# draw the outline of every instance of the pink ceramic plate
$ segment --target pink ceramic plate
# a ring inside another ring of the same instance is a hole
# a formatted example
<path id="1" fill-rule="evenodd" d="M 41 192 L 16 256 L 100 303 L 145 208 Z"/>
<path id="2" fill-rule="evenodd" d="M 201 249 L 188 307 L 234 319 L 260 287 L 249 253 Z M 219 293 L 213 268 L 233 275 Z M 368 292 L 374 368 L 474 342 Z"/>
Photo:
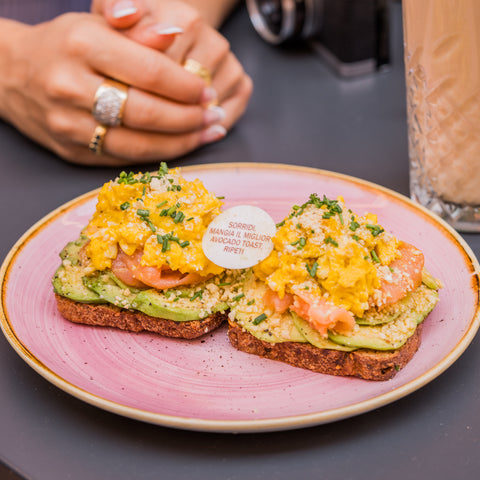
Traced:
<path id="1" fill-rule="evenodd" d="M 265 208 L 278 222 L 288 213 L 292 204 L 303 203 L 313 191 L 332 198 L 342 195 L 353 210 L 361 214 L 367 211 L 377 213 L 381 224 L 400 238 L 412 243 L 424 251 L 428 270 L 444 282 L 439 304 L 426 321 L 421 348 L 410 363 L 392 381 L 374 382 L 318 374 L 236 351 L 228 342 L 224 328 L 195 341 L 172 340 L 149 334 L 133 334 L 112 329 L 75 325 L 63 319 L 57 312 L 50 280 L 59 262 L 58 253 L 68 241 L 75 239 L 94 211 L 96 191 L 87 194 L 59 208 L 32 227 L 18 242 L 6 258 L 1 271 L 2 293 L 2 328 L 8 340 L 21 357 L 41 375 L 65 391 L 93 405 L 129 417 L 161 425 L 194 430 L 229 432 L 265 431 L 297 428 L 330 422 L 365 412 L 396 400 L 414 391 L 438 376 L 460 356 L 472 340 L 479 326 L 478 263 L 470 249 L 455 231 L 407 198 L 362 180 L 320 170 L 282 165 L 241 163 L 192 166 L 184 168 L 182 173 L 189 178 L 200 178 L 209 189 L 226 197 L 226 205 L 251 204 Z"/>

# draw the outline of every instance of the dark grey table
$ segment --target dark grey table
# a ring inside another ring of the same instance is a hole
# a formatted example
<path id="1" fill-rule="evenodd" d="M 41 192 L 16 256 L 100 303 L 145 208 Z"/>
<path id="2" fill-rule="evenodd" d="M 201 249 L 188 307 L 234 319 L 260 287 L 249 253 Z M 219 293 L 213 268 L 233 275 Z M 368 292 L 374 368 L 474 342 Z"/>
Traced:
<path id="1" fill-rule="evenodd" d="M 476 338 L 459 360 L 436 380 L 414 393 L 394 403 L 357 417 L 326 425 L 285 432 L 234 435 L 192 432 L 165 428 L 131 420 L 98 409 L 70 396 L 49 383 L 31 369 L 0 335 L 0 460 L 0 478 L 17 478 L 17 474 L 40 480 L 65 479 L 202 479 L 362 479 L 477 479 L 480 465 L 480 340 Z M 179 160 L 178 165 L 232 161 L 275 162 L 313 166 L 355 175 L 408 195 L 408 167 L 399 3 L 394 5 L 392 53 L 394 62 L 390 71 L 348 81 L 340 80 L 308 50 L 282 50 L 266 46 L 254 33 L 244 10 L 240 9 L 225 27 L 224 31 L 255 83 L 255 92 L 246 115 L 225 140 Z M 90 169 L 67 164 L 27 140 L 10 127 L 0 122 L 0 218 L 1 222 L 0 255 L 2 260 L 15 242 L 32 224 L 63 203 L 102 184 L 120 171 L 110 168 Z M 480 255 L 480 236 L 464 235 L 475 253 Z"/>

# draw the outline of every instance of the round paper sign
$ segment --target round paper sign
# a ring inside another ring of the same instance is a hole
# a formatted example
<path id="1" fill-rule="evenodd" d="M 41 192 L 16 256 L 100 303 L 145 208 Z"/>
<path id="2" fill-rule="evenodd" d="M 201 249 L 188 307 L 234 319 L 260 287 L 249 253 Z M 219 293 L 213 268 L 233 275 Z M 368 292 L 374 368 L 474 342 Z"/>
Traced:
<path id="1" fill-rule="evenodd" d="M 258 207 L 246 205 L 239 205 L 226 210 L 212 221 L 203 237 L 202 245 L 205 255 L 215 264 L 225 268 L 236 269 L 248 268 L 258 263 L 269 255 L 273 248 L 272 238 L 276 231 L 275 223 L 268 213 Z"/>

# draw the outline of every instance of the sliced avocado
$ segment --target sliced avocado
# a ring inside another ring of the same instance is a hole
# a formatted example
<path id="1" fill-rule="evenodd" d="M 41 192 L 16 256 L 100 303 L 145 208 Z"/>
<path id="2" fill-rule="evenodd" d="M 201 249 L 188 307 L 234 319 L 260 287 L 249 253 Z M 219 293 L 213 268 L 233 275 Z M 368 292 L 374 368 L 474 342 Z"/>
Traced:
<path id="1" fill-rule="evenodd" d="M 291 316 L 288 312 L 282 314 L 276 313 L 269 313 L 263 303 L 263 297 L 267 287 L 255 277 L 251 269 L 245 273 L 243 285 L 241 290 L 244 295 L 239 301 L 231 304 L 232 311 L 234 311 L 236 323 L 247 331 L 253 336 L 263 341 L 271 343 L 294 342 L 306 343 L 306 340 L 296 327 Z"/>
<path id="2" fill-rule="evenodd" d="M 107 271 L 93 276 L 85 277 L 83 280 L 87 288 L 92 290 L 102 299 L 107 302 L 122 308 L 138 310 L 150 316 L 180 322 L 199 320 L 207 317 L 212 313 L 225 310 L 229 307 L 226 303 L 222 302 L 217 303 L 209 312 L 205 310 L 202 299 L 195 296 L 193 288 L 184 290 L 188 295 L 187 299 L 188 303 L 187 307 L 178 305 L 174 300 L 179 298 L 171 291 L 160 292 L 153 289 L 144 290 L 140 290 L 129 287 L 124 284 L 111 271 Z"/>
<path id="3" fill-rule="evenodd" d="M 358 325 L 374 326 L 388 323 L 397 319 L 402 312 L 410 308 L 411 298 L 411 294 L 409 293 L 402 299 L 392 306 L 388 306 L 381 309 L 373 308 L 365 312 L 362 318 L 356 317 L 355 320 Z"/>
<path id="4" fill-rule="evenodd" d="M 355 317 L 355 320 L 358 325 L 367 326 L 381 325 L 382 324 L 388 323 L 397 319 L 401 312 L 399 311 L 388 313 L 381 311 L 372 309 L 366 312 L 363 317 Z"/>
<path id="5" fill-rule="evenodd" d="M 86 244 L 88 241 L 88 236 L 81 234 L 77 240 L 70 242 L 63 248 L 59 255 L 62 260 L 66 260 L 70 261 L 72 265 L 80 265 L 80 256 L 79 258 L 80 251 Z"/>
<path id="6" fill-rule="evenodd" d="M 365 348 L 377 350 L 395 350 L 401 347 L 413 334 L 418 324 L 420 324 L 435 306 L 438 300 L 438 292 L 420 287 L 411 296 L 411 300 L 409 304 L 409 308 L 402 312 L 400 316 L 392 322 L 376 326 L 361 326 L 357 325 L 353 333 L 348 335 L 342 335 L 335 332 L 329 331 L 329 339 L 336 343 L 350 347 L 361 348 Z"/>
<path id="7" fill-rule="evenodd" d="M 115 283 L 108 274 L 101 272 L 93 276 L 84 276 L 82 280 L 86 288 L 93 292 L 101 299 L 105 302 L 107 302 L 122 308 L 133 308 L 135 305 L 136 294 L 127 288 L 124 288 Z"/>
<path id="8" fill-rule="evenodd" d="M 398 318 L 401 313 L 412 308 L 412 303 L 415 299 L 424 296 L 429 296 L 433 293 L 426 290 L 436 291 L 441 287 L 440 282 L 425 270 L 422 271 L 422 285 L 416 290 L 407 294 L 407 295 L 395 304 L 385 307 L 381 309 L 373 308 L 365 312 L 362 318 L 356 317 L 355 320 L 358 325 L 367 326 L 371 326 L 383 324 L 390 322 Z"/>
<path id="9" fill-rule="evenodd" d="M 261 340 L 271 343 L 293 342 L 306 343 L 307 341 L 305 338 L 296 327 L 290 314 L 286 313 L 282 314 L 281 323 L 282 325 L 281 330 L 278 326 L 270 324 L 268 317 L 260 323 L 256 325 L 254 323 L 255 319 L 259 317 L 258 312 L 253 314 L 252 313 L 236 312 L 235 319 L 237 323 L 255 337 Z"/>
<path id="10" fill-rule="evenodd" d="M 55 293 L 62 296 L 81 303 L 106 303 L 96 293 L 85 286 L 82 279 L 84 272 L 80 267 L 72 266 L 67 268 L 62 265 L 56 271 L 52 280 L 53 289 Z"/>
<path id="11" fill-rule="evenodd" d="M 305 338 L 308 342 L 316 347 L 323 349 L 327 349 L 345 351 L 352 351 L 356 348 L 341 345 L 332 341 L 328 338 L 323 337 L 319 332 L 312 328 L 308 322 L 294 313 L 292 313 L 292 317 L 294 321 L 295 325 L 300 332 Z"/>
<path id="12" fill-rule="evenodd" d="M 441 288 L 441 282 L 432 275 L 425 269 L 423 269 L 422 272 L 422 283 L 428 287 L 429 288 L 435 290 L 437 290 Z"/>
<path id="13" fill-rule="evenodd" d="M 350 347 L 359 348 L 364 348 L 376 350 L 395 350 L 403 346 L 410 336 L 412 336 L 417 326 L 416 319 L 409 319 L 406 315 L 388 324 L 377 326 L 359 326 L 352 335 L 343 335 L 329 331 L 328 336 L 333 342 Z M 392 329 L 394 323 L 398 330 Z"/>
<path id="14" fill-rule="evenodd" d="M 88 241 L 88 239 L 85 235 L 81 235 L 78 239 L 67 244 L 60 253 L 60 257 L 62 260 L 62 264 L 57 269 L 53 277 L 52 282 L 53 288 L 55 293 L 81 303 L 105 303 L 95 292 L 88 289 L 83 283 L 82 278 L 85 273 L 81 265 L 80 252 Z"/>
<path id="15" fill-rule="evenodd" d="M 175 300 L 176 296 L 150 289 L 141 292 L 136 295 L 135 300 L 136 305 L 135 309 L 154 317 L 163 318 L 180 322 L 184 321 L 201 320 L 211 314 L 210 312 L 207 313 L 202 307 L 201 299 L 194 299 L 195 292 L 190 295 L 189 299 L 193 299 L 191 302 L 191 308 L 179 307 L 175 305 Z M 213 313 L 221 311 L 225 311 L 228 307 L 227 303 L 221 302 L 211 309 Z"/>

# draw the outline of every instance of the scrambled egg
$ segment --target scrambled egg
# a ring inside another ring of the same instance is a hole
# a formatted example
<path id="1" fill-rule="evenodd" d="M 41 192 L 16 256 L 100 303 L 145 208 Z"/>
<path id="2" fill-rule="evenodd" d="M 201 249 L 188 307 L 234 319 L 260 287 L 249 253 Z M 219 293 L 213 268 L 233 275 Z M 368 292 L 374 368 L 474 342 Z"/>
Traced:
<path id="1" fill-rule="evenodd" d="M 95 213 L 83 232 L 90 240 L 86 252 L 95 268 L 100 271 L 110 268 L 120 247 L 128 256 L 139 250 L 143 250 L 142 265 L 160 267 L 167 266 L 171 269 L 186 273 L 196 272 L 204 276 L 221 273 L 224 269 L 212 263 L 203 253 L 201 242 L 203 236 L 211 220 L 220 213 L 221 200 L 206 189 L 200 180 L 188 181 L 181 176 L 179 169 L 168 170 L 163 162 L 157 174 L 136 174 L 123 172 L 116 180 L 108 182 L 100 189 Z"/>
<path id="2" fill-rule="evenodd" d="M 283 298 L 286 293 L 298 294 L 303 290 L 318 296 L 323 295 L 337 305 L 345 308 L 360 318 L 369 307 L 368 299 L 380 285 L 378 267 L 387 265 L 400 256 L 398 249 L 400 242 L 377 224 L 377 216 L 369 213 L 364 216 L 359 216 L 346 208 L 342 196 L 336 200 L 320 199 L 316 194 L 312 194 L 307 202 L 300 206 L 294 206 L 291 213 L 280 225 L 273 239 L 274 248 L 270 255 L 254 268 L 255 275 Z"/>

